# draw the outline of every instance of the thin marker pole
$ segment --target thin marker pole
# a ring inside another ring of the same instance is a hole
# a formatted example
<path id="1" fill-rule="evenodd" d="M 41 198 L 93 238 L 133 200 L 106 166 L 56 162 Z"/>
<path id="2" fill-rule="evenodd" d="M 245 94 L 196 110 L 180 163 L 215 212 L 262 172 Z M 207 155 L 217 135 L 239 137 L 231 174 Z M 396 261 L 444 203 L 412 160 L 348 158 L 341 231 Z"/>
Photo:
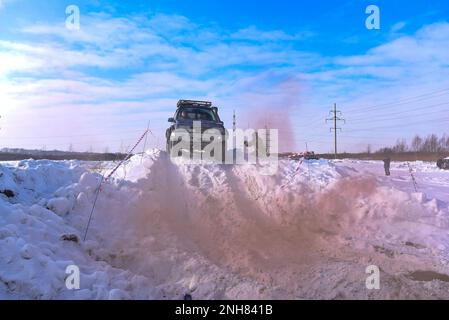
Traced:
<path id="1" fill-rule="evenodd" d="M 83 241 L 86 241 L 88 230 L 89 229 L 92 218 L 94 211 L 98 198 L 101 188 L 102 184 L 104 180 L 104 175 L 102 175 L 102 180 L 101 178 L 100 184 L 96 192 L 95 198 L 94 201 L 91 212 L 89 217 L 88 224 L 87 224 L 84 236 Z"/>
<path id="2" fill-rule="evenodd" d="M 308 174 L 309 182 L 311 177 L 310 172 L 310 163 L 308 158 L 307 162 L 308 166 Z M 308 155 L 308 144 L 306 141 L 305 145 L 306 143 L 306 151 Z"/>
<path id="3" fill-rule="evenodd" d="M 148 133 L 150 129 L 150 121 L 148 121 L 147 131 L 146 131 L 147 133 L 145 137 L 145 139 L 143 149 L 141 160 L 141 164 L 142 164 L 144 155 L 146 148 L 148 136 Z"/>

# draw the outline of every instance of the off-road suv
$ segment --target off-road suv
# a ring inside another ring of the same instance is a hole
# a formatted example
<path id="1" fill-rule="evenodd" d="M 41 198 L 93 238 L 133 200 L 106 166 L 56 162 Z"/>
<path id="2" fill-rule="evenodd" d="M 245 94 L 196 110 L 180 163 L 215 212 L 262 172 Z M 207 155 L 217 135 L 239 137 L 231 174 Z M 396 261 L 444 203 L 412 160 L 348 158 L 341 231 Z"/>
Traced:
<path id="1" fill-rule="evenodd" d="M 437 164 L 438 168 L 446 170 L 449 170 L 449 158 L 445 158 L 443 159 L 439 159 L 437 162 Z"/>
<path id="2" fill-rule="evenodd" d="M 221 155 L 220 159 L 223 159 L 226 151 L 226 131 L 224 127 L 224 123 L 220 120 L 217 107 L 213 106 L 211 102 L 206 101 L 180 100 L 177 104 L 177 109 L 173 117 L 168 119 L 168 122 L 172 123 L 170 127 L 166 130 L 166 140 L 167 152 L 172 156 L 179 156 L 180 154 L 173 155 L 172 149 L 179 143 L 183 143 L 183 150 L 188 147 L 190 156 L 197 152 L 203 153 L 209 149 L 213 142 L 216 147 L 218 143 L 221 148 Z M 189 141 L 184 141 L 187 133 Z M 214 151 L 209 156 L 215 157 Z"/>

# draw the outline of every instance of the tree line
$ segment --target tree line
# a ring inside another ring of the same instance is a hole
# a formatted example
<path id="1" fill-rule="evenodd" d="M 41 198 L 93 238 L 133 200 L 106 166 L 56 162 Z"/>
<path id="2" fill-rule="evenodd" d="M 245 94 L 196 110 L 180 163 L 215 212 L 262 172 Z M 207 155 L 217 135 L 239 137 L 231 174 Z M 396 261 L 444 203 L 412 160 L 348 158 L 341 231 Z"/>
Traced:
<path id="1" fill-rule="evenodd" d="M 428 136 L 424 137 L 417 135 L 411 140 L 410 144 L 404 139 L 398 139 L 395 145 L 391 147 L 387 147 L 379 149 L 376 153 L 402 153 L 406 152 L 429 153 L 438 153 L 449 152 L 449 137 L 445 134 L 440 137 L 435 134 L 429 134 Z"/>

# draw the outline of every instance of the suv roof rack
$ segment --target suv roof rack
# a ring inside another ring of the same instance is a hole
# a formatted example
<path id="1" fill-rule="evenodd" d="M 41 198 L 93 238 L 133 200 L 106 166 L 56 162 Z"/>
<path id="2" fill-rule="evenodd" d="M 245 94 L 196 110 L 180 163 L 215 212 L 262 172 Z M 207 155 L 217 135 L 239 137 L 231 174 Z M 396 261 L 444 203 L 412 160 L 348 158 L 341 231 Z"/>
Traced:
<path id="1" fill-rule="evenodd" d="M 212 106 L 212 102 L 206 101 L 185 100 L 179 100 L 177 104 L 177 108 L 184 106 L 195 107 L 210 107 Z"/>

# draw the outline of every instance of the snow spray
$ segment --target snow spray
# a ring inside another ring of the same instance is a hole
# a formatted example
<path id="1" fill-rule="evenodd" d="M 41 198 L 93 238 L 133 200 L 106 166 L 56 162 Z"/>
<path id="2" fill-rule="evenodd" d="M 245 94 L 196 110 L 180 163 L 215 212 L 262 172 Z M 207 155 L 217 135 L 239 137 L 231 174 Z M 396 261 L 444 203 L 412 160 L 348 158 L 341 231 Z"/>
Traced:
<path id="1" fill-rule="evenodd" d="M 128 153 L 125 157 L 111 172 L 106 178 L 102 174 L 102 178 L 96 192 L 95 198 L 86 228 L 83 240 L 85 241 L 87 237 L 88 230 L 92 219 L 95 208 L 101 188 L 103 182 L 108 181 L 113 174 L 118 170 L 118 168 L 130 158 L 133 152 L 137 147 L 140 143 L 147 135 L 150 130 L 148 128 L 139 139 L 134 146 Z"/>

